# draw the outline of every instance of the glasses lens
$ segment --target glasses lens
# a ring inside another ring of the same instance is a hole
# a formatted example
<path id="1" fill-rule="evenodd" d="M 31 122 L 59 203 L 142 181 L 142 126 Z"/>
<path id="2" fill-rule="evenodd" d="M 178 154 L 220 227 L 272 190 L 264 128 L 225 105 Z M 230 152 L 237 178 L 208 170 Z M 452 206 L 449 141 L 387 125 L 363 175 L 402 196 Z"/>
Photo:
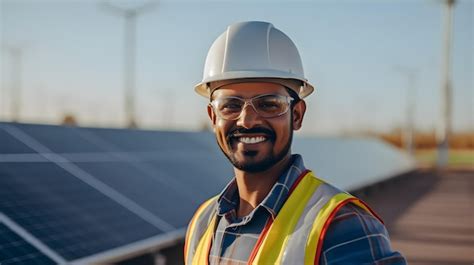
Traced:
<path id="1" fill-rule="evenodd" d="M 232 97 L 228 97 L 226 98 L 219 98 L 214 100 L 213 102 L 217 112 L 225 119 L 237 119 L 240 114 L 245 103 L 242 99 Z"/>
<path id="2" fill-rule="evenodd" d="M 281 95 L 263 95 L 247 100 L 242 99 L 237 97 L 227 97 L 217 98 L 212 101 L 212 105 L 221 118 L 225 119 L 232 120 L 238 119 L 245 105 L 245 101 L 250 101 L 256 112 L 262 117 L 266 118 L 270 118 L 282 115 L 288 111 L 290 102 L 289 98 Z"/>
<path id="3" fill-rule="evenodd" d="M 258 114 L 266 118 L 275 117 L 284 114 L 288 110 L 289 104 L 287 97 L 278 95 L 266 95 L 260 97 L 254 98 L 252 102 Z"/>

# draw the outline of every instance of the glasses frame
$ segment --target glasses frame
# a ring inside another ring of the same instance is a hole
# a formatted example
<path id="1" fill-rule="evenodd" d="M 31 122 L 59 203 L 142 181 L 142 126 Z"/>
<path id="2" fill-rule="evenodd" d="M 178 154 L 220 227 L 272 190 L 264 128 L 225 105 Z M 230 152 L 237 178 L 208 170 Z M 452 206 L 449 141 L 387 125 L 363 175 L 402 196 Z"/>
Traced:
<path id="1" fill-rule="evenodd" d="M 269 118 L 274 118 L 279 117 L 287 113 L 291 107 L 291 103 L 295 100 L 293 97 L 279 94 L 262 94 L 264 95 L 260 95 L 250 98 L 243 98 L 235 96 L 225 96 L 220 98 L 231 99 L 236 99 L 244 102 L 244 105 L 243 105 L 239 114 L 236 118 L 231 119 L 223 117 L 220 112 L 220 111 L 217 110 L 217 106 L 215 106 L 216 99 L 211 100 L 209 104 L 213 109 L 219 118 L 226 120 L 237 120 L 241 118 L 243 110 L 244 110 L 247 105 L 251 106 L 255 112 L 255 113 L 261 117 L 266 119 Z M 287 109 L 283 112 L 277 115 L 269 117 L 263 117 L 257 110 L 257 109 L 253 103 L 254 100 L 266 96 L 276 96 L 281 97 L 286 99 L 287 107 Z"/>

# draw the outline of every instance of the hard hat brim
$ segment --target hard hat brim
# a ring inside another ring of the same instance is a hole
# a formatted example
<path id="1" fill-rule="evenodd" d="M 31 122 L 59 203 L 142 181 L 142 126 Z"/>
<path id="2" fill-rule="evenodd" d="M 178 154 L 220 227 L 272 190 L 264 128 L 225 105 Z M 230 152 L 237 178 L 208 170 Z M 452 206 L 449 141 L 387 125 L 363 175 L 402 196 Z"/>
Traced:
<path id="1" fill-rule="evenodd" d="M 314 86 L 305 79 L 301 79 L 296 75 L 289 73 L 277 71 L 234 71 L 216 75 L 215 75 L 202 81 L 195 86 L 195 92 L 204 97 L 209 98 L 212 92 L 222 86 L 216 87 L 209 86 L 212 82 L 230 81 L 225 84 L 247 82 L 268 82 L 277 83 L 288 87 L 292 89 L 302 98 L 304 98 L 309 95 L 314 91 Z M 296 81 L 301 85 L 293 85 L 296 83 L 290 81 Z"/>

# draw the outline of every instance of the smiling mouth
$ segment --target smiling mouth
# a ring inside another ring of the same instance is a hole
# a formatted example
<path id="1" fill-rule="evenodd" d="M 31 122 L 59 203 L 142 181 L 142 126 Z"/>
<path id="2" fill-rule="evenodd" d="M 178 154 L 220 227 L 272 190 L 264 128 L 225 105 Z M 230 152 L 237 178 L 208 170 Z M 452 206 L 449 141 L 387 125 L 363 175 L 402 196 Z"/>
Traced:
<path id="1" fill-rule="evenodd" d="M 250 146 L 268 142 L 274 142 L 275 138 L 275 133 L 269 129 L 265 128 L 254 128 L 250 129 L 238 128 L 237 129 L 230 131 L 226 138 L 229 145 L 232 146 L 239 143 L 243 144 L 246 146 L 250 147 Z"/>
<path id="2" fill-rule="evenodd" d="M 247 144 L 255 144 L 263 142 L 267 140 L 267 138 L 263 136 L 256 136 L 254 137 L 236 137 L 237 141 Z"/>

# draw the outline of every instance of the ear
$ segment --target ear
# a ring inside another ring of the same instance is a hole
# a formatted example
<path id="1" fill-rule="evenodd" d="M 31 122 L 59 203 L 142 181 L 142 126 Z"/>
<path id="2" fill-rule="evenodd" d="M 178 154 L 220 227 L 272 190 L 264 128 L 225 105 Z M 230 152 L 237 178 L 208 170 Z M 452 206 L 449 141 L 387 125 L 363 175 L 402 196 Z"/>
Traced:
<path id="1" fill-rule="evenodd" d="M 207 112 L 209 117 L 212 124 L 213 129 L 214 128 L 216 123 L 216 115 L 213 108 L 212 108 L 211 104 L 208 104 L 207 107 Z"/>
<path id="2" fill-rule="evenodd" d="M 304 100 L 301 100 L 294 105 L 292 112 L 293 110 L 292 120 L 293 130 L 299 130 L 302 126 L 302 124 L 306 109 L 306 104 Z"/>

